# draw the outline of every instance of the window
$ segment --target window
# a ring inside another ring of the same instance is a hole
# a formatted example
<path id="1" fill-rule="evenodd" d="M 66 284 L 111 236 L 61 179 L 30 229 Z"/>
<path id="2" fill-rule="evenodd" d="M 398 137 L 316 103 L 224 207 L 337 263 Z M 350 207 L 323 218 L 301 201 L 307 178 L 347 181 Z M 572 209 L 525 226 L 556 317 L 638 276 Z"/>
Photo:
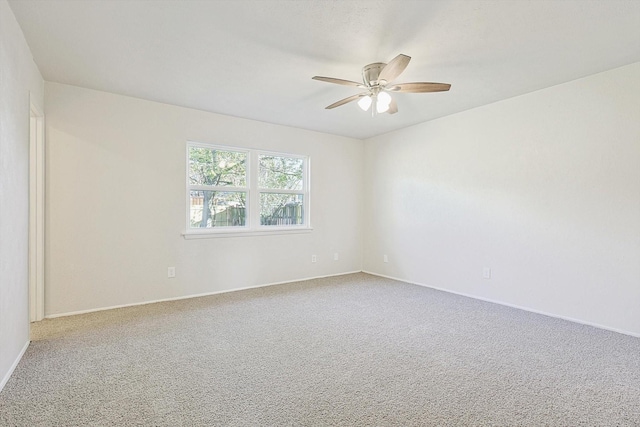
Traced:
<path id="1" fill-rule="evenodd" d="M 189 228 L 242 227 L 246 225 L 246 204 L 248 192 L 247 167 L 248 153 L 243 151 L 222 150 L 212 147 L 190 145 L 188 149 L 189 163 L 188 179 L 189 189 Z"/>
<path id="2" fill-rule="evenodd" d="M 258 185 L 260 193 L 260 224 L 264 226 L 281 225 L 300 225 L 304 223 L 304 176 L 305 162 L 303 158 L 278 155 L 259 154 L 259 166 Z"/>
<path id="3" fill-rule="evenodd" d="M 290 154 L 265 152 L 261 151 L 188 142 L 187 149 L 188 222 L 186 234 L 213 234 L 241 232 L 267 232 L 281 230 L 309 229 L 309 157 Z"/>

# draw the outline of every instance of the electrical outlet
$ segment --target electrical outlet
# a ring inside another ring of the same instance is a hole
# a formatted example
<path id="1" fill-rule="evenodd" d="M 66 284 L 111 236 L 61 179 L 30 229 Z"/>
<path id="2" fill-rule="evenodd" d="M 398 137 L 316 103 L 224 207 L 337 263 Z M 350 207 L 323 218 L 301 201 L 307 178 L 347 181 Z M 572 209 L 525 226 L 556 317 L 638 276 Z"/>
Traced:
<path id="1" fill-rule="evenodd" d="M 311 257 L 311 261 L 312 263 L 316 263 L 317 262 L 317 258 L 316 255 L 312 255 Z"/>
<path id="2" fill-rule="evenodd" d="M 167 274 L 168 278 L 175 278 L 176 274 L 176 272 L 175 267 L 168 267 L 168 269 Z"/>
<path id="3" fill-rule="evenodd" d="M 333 259 L 335 260 L 333 261 L 337 261 L 339 260 L 339 256 L 338 252 L 335 252 L 334 255 Z"/>
<path id="4" fill-rule="evenodd" d="M 489 267 L 484 267 L 483 270 L 483 278 L 486 279 L 491 279 L 491 268 Z"/>
<path id="5" fill-rule="evenodd" d="M 384 263 L 388 263 L 388 257 L 385 253 L 383 256 L 383 261 Z"/>

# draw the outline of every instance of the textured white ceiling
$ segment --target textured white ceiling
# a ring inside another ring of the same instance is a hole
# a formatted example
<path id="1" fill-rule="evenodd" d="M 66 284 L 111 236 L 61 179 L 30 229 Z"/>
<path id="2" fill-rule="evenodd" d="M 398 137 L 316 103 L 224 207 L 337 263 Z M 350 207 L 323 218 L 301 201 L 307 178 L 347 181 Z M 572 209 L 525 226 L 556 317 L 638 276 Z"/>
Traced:
<path id="1" fill-rule="evenodd" d="M 45 80 L 63 83 L 230 115 L 358 138 L 365 138 L 631 63 L 640 61 L 640 1 L 612 0 L 544 1 L 540 0 L 390 1 L 386 0 L 346 1 L 317 0 L 309 1 L 114 1 L 10 0 L 11 5 Z M 360 89 L 310 80 L 315 74 L 359 81 L 362 66 L 372 62 L 387 62 L 401 52 L 414 58 L 398 81 L 426 81 L 452 83 L 451 92 L 420 94 L 395 94 L 400 113 L 373 118 L 352 103 L 329 111 L 323 108 L 341 98 L 357 93 Z"/>

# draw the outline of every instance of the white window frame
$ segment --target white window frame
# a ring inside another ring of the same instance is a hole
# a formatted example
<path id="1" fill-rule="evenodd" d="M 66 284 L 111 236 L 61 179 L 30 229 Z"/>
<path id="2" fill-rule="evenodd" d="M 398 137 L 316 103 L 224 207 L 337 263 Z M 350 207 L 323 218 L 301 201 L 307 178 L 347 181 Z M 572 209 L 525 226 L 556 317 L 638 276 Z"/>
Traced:
<path id="1" fill-rule="evenodd" d="M 182 234 L 186 239 L 201 238 L 267 235 L 311 232 L 312 228 L 310 221 L 310 159 L 308 155 L 304 155 L 214 144 L 192 141 L 187 141 L 186 148 L 186 175 L 186 231 Z M 245 187 L 191 185 L 189 181 L 189 151 L 191 147 L 246 153 L 247 157 L 246 168 L 247 174 Z M 208 228 L 194 228 L 190 226 L 190 194 L 192 190 L 211 191 L 246 192 L 245 226 L 223 226 Z M 303 188 L 299 190 L 261 189 L 258 184 L 258 175 L 260 164 L 259 159 L 261 155 L 276 156 L 303 159 Z M 260 193 L 299 194 L 303 196 L 303 224 L 297 225 L 260 225 Z"/>

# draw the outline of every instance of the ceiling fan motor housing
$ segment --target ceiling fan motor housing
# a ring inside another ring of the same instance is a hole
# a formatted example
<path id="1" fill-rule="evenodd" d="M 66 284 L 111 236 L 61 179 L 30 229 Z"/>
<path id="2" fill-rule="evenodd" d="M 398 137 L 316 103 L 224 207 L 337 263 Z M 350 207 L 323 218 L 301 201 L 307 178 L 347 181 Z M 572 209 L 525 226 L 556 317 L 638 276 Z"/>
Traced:
<path id="1" fill-rule="evenodd" d="M 377 63 L 372 63 L 364 66 L 362 71 L 363 81 L 368 87 L 375 86 L 378 84 L 378 78 L 382 69 L 388 64 L 379 62 Z"/>

